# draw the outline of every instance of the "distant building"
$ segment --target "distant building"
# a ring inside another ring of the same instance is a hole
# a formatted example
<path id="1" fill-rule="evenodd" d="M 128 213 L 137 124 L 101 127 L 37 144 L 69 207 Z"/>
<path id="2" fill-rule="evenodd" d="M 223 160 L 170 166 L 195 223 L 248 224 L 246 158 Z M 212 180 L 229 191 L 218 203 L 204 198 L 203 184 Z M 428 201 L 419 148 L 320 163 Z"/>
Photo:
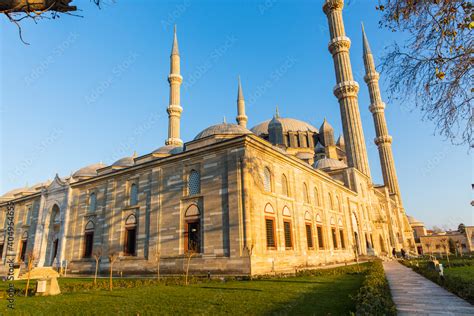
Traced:
<path id="1" fill-rule="evenodd" d="M 418 253 L 421 254 L 445 254 L 448 248 L 451 253 L 467 253 L 474 252 L 474 226 L 466 226 L 464 232 L 457 231 L 435 232 L 431 230 L 426 230 L 423 222 L 419 221 L 412 216 L 408 216 L 408 219 L 412 228 Z"/>
<path id="2" fill-rule="evenodd" d="M 388 131 L 374 61 L 367 38 L 363 32 L 363 56 L 366 73 L 365 79 L 371 98 L 370 110 L 373 114 L 384 185 L 374 185 L 371 176 L 357 98 L 359 87 L 352 74 L 349 52 L 351 42 L 345 34 L 342 16 L 343 0 L 327 0 L 324 5 L 330 28 L 329 50 L 333 56 L 337 82 L 333 91 L 339 102 L 344 135 L 335 141 L 333 128 L 325 119 L 319 129 L 304 121 L 281 117 L 278 111 L 268 120 L 248 129 L 242 85 L 238 83 L 236 125 L 225 122 L 204 128 L 194 139 L 184 143 L 180 136 L 182 107 L 180 100 L 180 86 L 183 80 L 180 71 L 180 55 L 175 31 L 171 55 L 170 88 L 168 135 L 165 145 L 146 155 L 125 157 L 110 165 L 94 164 L 77 170 L 68 177 L 55 177 L 53 181 L 14 190 L 3 195 L 0 200 L 0 222 L 7 224 L 6 210 L 9 202 L 15 205 L 13 249 L 9 253 L 0 240 L 0 252 L 4 259 L 7 254 L 15 256 L 16 261 L 24 262 L 30 252 L 36 256 L 36 266 L 58 266 L 67 264 L 71 273 L 88 273 L 94 269 L 93 254 L 100 250 L 103 255 L 101 269 L 108 268 L 107 254 L 116 253 L 120 258 L 120 269 L 129 274 L 154 273 L 159 258 L 161 273 L 182 273 L 186 254 L 196 253 L 191 262 L 191 272 L 258 274 L 279 271 L 294 271 L 295 267 L 308 267 L 353 260 L 355 255 L 390 256 L 393 248 L 397 250 L 415 251 L 414 237 L 402 203 L 391 146 L 392 138 Z M 5 237 L 8 229 L 5 225 L 0 235 Z M 302 82 L 310 87 L 315 83 Z"/>

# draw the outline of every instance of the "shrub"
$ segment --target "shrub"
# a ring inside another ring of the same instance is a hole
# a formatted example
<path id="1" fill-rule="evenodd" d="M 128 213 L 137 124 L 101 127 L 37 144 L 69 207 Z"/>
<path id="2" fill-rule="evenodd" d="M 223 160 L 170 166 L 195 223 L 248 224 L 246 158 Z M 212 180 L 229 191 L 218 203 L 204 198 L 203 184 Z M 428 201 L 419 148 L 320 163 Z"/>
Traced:
<path id="1" fill-rule="evenodd" d="M 365 279 L 358 293 L 354 298 L 356 302 L 356 315 L 396 315 L 396 309 L 392 299 L 390 289 L 383 268 L 381 261 L 373 261 L 367 270 Z"/>

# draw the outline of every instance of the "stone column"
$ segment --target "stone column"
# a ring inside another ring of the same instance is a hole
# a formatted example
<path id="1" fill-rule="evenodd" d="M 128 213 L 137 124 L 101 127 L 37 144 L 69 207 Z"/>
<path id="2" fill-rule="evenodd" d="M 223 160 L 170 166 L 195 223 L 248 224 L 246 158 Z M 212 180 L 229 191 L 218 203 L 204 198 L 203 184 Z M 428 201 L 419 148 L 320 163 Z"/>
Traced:
<path id="1" fill-rule="evenodd" d="M 384 183 L 388 188 L 390 193 L 400 195 L 399 186 L 391 147 L 392 137 L 389 135 L 384 112 L 385 104 L 382 100 L 379 85 L 379 74 L 376 70 L 373 55 L 370 48 L 364 29 L 362 29 L 363 35 L 363 56 L 366 74 L 364 79 L 367 84 L 369 92 L 371 104 L 369 109 L 373 115 L 374 122 L 376 133 L 376 137 L 374 141 L 378 148 Z"/>
<path id="2" fill-rule="evenodd" d="M 174 35 L 174 39 L 172 49 L 170 65 L 170 72 L 168 79 L 170 86 L 170 94 L 169 105 L 167 109 L 169 119 L 168 134 L 168 138 L 165 143 L 166 145 L 181 146 L 184 144 L 180 137 L 180 119 L 182 111 L 183 110 L 180 104 L 180 87 L 183 80 L 182 76 L 180 74 L 180 57 L 178 47 L 177 37 L 176 32 L 176 28 L 175 26 Z"/>
<path id="3" fill-rule="evenodd" d="M 344 4 L 344 0 L 326 0 L 323 9 L 328 19 L 330 34 L 331 39 L 328 46 L 329 50 L 333 57 L 337 83 L 334 89 L 334 94 L 339 100 L 343 130 L 346 147 L 348 165 L 357 169 L 370 178 L 370 173 L 366 148 L 360 115 L 357 96 L 359 89 L 358 83 L 354 81 L 351 67 L 349 51 L 351 43 L 350 39 L 345 34 L 344 25 L 342 15 L 342 11 Z"/>

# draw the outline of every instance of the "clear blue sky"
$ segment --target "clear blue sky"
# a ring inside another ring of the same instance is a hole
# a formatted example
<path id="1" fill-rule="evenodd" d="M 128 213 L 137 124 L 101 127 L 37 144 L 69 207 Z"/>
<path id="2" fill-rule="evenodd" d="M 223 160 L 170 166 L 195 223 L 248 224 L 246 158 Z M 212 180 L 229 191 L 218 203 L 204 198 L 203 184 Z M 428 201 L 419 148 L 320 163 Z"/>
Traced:
<path id="1" fill-rule="evenodd" d="M 23 36 L 32 45 L 26 46 L 21 43 L 15 26 L 2 17 L 0 21 L 1 37 L 1 192 L 53 178 L 56 173 L 65 176 L 85 165 L 97 162 L 111 163 L 136 151 L 141 156 L 163 145 L 167 133 L 168 75 L 173 23 L 177 23 L 184 81 L 182 92 L 182 138 L 188 142 L 203 128 L 222 121 L 224 115 L 228 121 L 235 121 L 237 76 L 241 74 L 250 126 L 270 118 L 278 104 L 282 116 L 306 120 L 319 127 L 325 116 L 334 127 L 337 134 L 341 132 L 340 116 L 337 101 L 331 92 L 335 82 L 332 60 L 327 49 L 328 38 L 327 21 L 321 9 L 321 1 L 230 0 L 226 1 L 116 1 L 106 0 L 106 5 L 100 10 L 87 0 L 73 2 L 81 7 L 84 18 L 64 16 L 57 20 L 43 20 L 36 25 L 28 21 L 23 22 Z M 458 223 L 473 224 L 471 201 L 472 163 L 466 147 L 455 147 L 434 133 L 432 122 L 422 122 L 420 113 L 390 102 L 385 97 L 389 130 L 394 139 L 393 149 L 405 206 L 408 213 L 431 225 L 447 225 L 454 228 Z M 381 56 L 385 46 L 403 37 L 378 28 L 379 15 L 372 0 L 346 1 L 345 20 L 347 33 L 353 42 L 351 52 L 354 74 L 361 87 L 359 101 L 374 182 L 382 183 L 377 148 L 373 145 L 374 131 L 373 122 L 368 109 L 369 101 L 363 75 L 360 22 L 364 21 L 374 54 Z"/>

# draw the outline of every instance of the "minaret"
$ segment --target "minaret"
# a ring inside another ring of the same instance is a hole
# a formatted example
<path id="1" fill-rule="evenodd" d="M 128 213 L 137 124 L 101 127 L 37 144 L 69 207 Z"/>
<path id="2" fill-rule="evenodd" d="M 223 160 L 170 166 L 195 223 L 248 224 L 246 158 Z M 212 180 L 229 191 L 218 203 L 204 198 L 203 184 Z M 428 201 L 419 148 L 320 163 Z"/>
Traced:
<path id="1" fill-rule="evenodd" d="M 182 146 L 183 142 L 180 137 L 180 121 L 182 110 L 183 110 L 180 104 L 180 87 L 183 79 L 180 73 L 180 58 L 176 30 L 176 25 L 174 31 L 174 37 L 170 60 L 170 72 L 168 79 L 170 86 L 170 93 L 169 104 L 167 111 L 169 119 L 168 134 L 168 138 L 165 142 L 165 145 Z"/>
<path id="2" fill-rule="evenodd" d="M 378 148 L 384 182 L 390 193 L 400 194 L 398 182 L 393 157 L 391 145 L 392 141 L 392 137 L 388 133 L 384 111 L 385 107 L 385 104 L 382 100 L 379 85 L 379 74 L 376 70 L 373 56 L 365 32 L 364 27 L 362 24 L 363 46 L 363 56 L 366 74 L 364 79 L 367 84 L 369 92 L 371 104 L 369 109 L 373 116 L 376 133 L 376 137 L 374 141 Z"/>
<path id="3" fill-rule="evenodd" d="M 323 6 L 323 10 L 327 16 L 331 39 L 328 46 L 329 50 L 333 57 L 336 73 L 336 85 L 333 91 L 335 95 L 339 100 L 344 139 L 346 143 L 346 153 L 349 167 L 354 167 L 369 177 L 370 173 L 366 148 L 358 104 L 358 100 L 357 96 L 359 88 L 358 83 L 354 81 L 351 67 L 349 51 L 351 41 L 345 34 L 342 12 L 344 4 L 344 0 L 326 0 Z"/>
<path id="4" fill-rule="evenodd" d="M 238 87 L 237 106 L 238 114 L 236 118 L 237 124 L 245 128 L 247 127 L 247 124 L 248 118 L 245 113 L 245 102 L 242 89 L 240 77 L 239 75 L 238 82 Z"/>

